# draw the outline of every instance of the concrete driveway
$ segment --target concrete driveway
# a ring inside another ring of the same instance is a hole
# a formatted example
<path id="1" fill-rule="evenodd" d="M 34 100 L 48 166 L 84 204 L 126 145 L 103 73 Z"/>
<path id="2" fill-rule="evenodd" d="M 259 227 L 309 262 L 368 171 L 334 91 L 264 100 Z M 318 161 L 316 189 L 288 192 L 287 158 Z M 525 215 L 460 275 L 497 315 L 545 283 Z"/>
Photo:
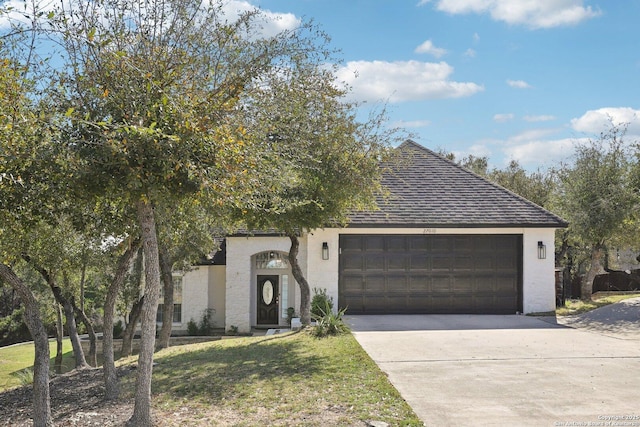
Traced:
<path id="1" fill-rule="evenodd" d="M 556 324 L 555 319 L 520 316 L 464 315 L 385 315 L 381 316 L 349 316 L 345 319 L 351 326 L 357 340 L 384 372 L 421 419 L 428 426 L 526 426 L 615 425 L 640 426 L 640 328 L 636 332 L 606 327 L 598 329 L 592 321 L 590 329 L 574 323 L 574 327 Z"/>

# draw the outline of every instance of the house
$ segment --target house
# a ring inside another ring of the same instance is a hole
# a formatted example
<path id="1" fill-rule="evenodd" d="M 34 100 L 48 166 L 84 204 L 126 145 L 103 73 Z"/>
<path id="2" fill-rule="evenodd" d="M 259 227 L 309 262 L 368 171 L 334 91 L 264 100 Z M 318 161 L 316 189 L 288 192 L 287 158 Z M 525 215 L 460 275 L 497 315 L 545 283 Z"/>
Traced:
<path id="1" fill-rule="evenodd" d="M 347 307 L 347 314 L 444 313 L 505 314 L 546 312 L 555 310 L 554 256 L 554 230 L 568 226 L 564 220 L 546 210 L 409 140 L 397 148 L 400 159 L 385 170 L 383 185 L 389 192 L 378 200 L 379 210 L 354 213 L 347 228 L 324 228 L 305 233 L 300 238 L 299 263 L 312 288 L 324 288 L 339 307 Z M 292 306 L 298 312 L 300 295 L 287 260 L 290 240 L 276 233 L 227 236 L 224 248 L 210 265 L 201 265 L 181 277 L 180 318 L 174 329 L 186 329 L 186 321 L 199 319 L 205 310 L 213 308 L 213 319 L 218 327 L 247 331 L 254 327 L 274 327 L 286 324 L 287 309 Z"/>

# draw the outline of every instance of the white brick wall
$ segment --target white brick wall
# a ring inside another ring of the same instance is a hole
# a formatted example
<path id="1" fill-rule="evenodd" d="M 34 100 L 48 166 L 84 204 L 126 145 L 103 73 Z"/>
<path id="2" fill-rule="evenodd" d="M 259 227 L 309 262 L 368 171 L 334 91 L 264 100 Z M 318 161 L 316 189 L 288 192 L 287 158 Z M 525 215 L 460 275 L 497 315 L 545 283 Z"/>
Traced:
<path id="1" fill-rule="evenodd" d="M 174 330 L 186 331 L 188 322 L 192 319 L 197 323 L 201 318 L 204 311 L 208 308 L 209 278 L 210 267 L 206 266 L 196 267 L 185 273 L 182 279 L 182 321 L 179 326 L 174 324 Z"/>
<path id="2" fill-rule="evenodd" d="M 227 267 L 219 266 L 201 267 L 186 274 L 183 280 L 183 322 L 186 329 L 186 322 L 192 317 L 197 321 L 205 307 L 214 308 L 216 325 L 228 329 L 235 325 L 240 332 L 248 332 L 256 322 L 256 272 L 251 256 L 264 251 L 277 251 L 288 254 L 290 243 L 289 238 L 276 236 L 262 237 L 227 237 Z M 430 229 L 428 233 L 449 234 L 523 234 L 523 313 L 545 312 L 555 310 L 554 248 L 554 229 L 487 228 L 483 229 Z M 337 307 L 338 300 L 339 246 L 339 233 L 352 234 L 424 234 L 424 229 L 377 229 L 354 228 L 317 230 L 300 239 L 299 262 L 311 288 L 325 288 Z M 297 312 L 300 304 L 299 289 L 292 275 L 288 275 L 293 293 L 288 304 L 282 300 L 282 304 L 291 305 L 294 299 Z M 543 241 L 546 247 L 546 259 L 537 259 L 537 241 Z M 322 260 L 322 242 L 327 242 L 329 249 L 329 260 Z"/>
<path id="3" fill-rule="evenodd" d="M 233 326 L 237 327 L 239 332 L 248 332 L 255 323 L 256 308 L 256 272 L 252 260 L 252 256 L 258 253 L 266 251 L 275 251 L 288 253 L 290 248 L 290 239 L 286 237 L 268 236 L 256 236 L 252 237 L 227 237 L 226 295 L 225 314 L 226 312 L 225 326 L 227 330 Z M 306 274 L 307 266 L 307 238 L 303 236 L 300 240 L 299 262 L 304 274 Z M 297 311 L 299 306 L 299 292 L 295 292 L 295 306 Z M 289 282 L 293 284 L 293 278 L 290 274 Z"/>
<path id="4" fill-rule="evenodd" d="M 555 310 L 555 275 L 554 271 L 555 267 L 555 233 L 554 229 L 543 228 L 545 229 L 526 229 L 523 236 L 523 310 L 525 314 L 547 312 Z M 546 259 L 538 259 L 538 254 L 537 247 L 540 240 L 546 247 Z"/>

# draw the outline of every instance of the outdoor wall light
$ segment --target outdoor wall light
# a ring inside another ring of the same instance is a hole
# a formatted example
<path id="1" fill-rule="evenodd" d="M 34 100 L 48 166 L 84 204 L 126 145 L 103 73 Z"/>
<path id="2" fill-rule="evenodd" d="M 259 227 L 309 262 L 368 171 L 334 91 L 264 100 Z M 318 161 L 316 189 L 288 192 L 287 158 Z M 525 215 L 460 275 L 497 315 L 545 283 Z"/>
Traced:
<path id="1" fill-rule="evenodd" d="M 538 255 L 538 259 L 545 259 L 546 257 L 546 247 L 542 241 L 538 241 L 538 247 L 537 245 Z"/>
<path id="2" fill-rule="evenodd" d="M 329 249 L 328 244 L 327 242 L 323 242 L 322 245 L 322 259 L 324 260 L 328 260 L 329 258 Z"/>

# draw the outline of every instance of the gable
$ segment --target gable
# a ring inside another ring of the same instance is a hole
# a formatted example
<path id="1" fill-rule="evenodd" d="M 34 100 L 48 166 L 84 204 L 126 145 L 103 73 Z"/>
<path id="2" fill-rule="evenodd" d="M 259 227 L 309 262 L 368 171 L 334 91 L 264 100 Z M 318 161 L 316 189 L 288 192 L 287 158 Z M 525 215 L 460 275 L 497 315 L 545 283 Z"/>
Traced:
<path id="1" fill-rule="evenodd" d="M 392 163 L 386 163 L 382 181 L 383 187 L 388 194 L 379 196 L 377 202 L 379 210 L 373 211 L 356 212 L 350 215 L 350 227 L 546 227 L 560 228 L 568 226 L 566 221 L 541 207 L 431 151 L 411 140 L 407 140 L 397 148 L 398 158 Z"/>

